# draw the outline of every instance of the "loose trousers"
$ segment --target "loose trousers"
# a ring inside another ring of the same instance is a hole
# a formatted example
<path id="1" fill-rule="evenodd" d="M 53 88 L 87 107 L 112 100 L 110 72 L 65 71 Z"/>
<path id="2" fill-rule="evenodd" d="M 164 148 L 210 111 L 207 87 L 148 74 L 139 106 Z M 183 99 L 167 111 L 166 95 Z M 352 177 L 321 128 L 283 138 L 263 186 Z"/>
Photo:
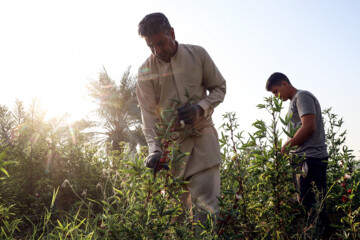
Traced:
<path id="1" fill-rule="evenodd" d="M 313 184 L 321 194 L 321 202 L 326 194 L 326 171 L 328 163 L 328 157 L 324 158 L 313 158 L 307 157 L 304 162 L 307 164 L 307 173 L 301 176 L 300 177 L 299 182 L 300 198 L 303 204 L 308 212 L 314 205 L 316 203 L 315 194 L 313 190 Z"/>
<path id="2" fill-rule="evenodd" d="M 220 195 L 220 164 L 210 168 L 202 171 L 192 176 L 188 179 L 186 179 L 189 183 L 183 186 L 183 187 L 186 192 L 181 195 L 180 199 L 183 205 L 183 210 L 189 213 L 193 217 L 195 221 L 206 222 L 206 218 L 208 213 L 213 214 L 217 214 L 219 210 L 219 202 L 217 197 Z M 172 220 L 174 221 L 178 221 L 182 218 L 181 216 Z M 195 209 L 192 208 L 194 203 Z"/>

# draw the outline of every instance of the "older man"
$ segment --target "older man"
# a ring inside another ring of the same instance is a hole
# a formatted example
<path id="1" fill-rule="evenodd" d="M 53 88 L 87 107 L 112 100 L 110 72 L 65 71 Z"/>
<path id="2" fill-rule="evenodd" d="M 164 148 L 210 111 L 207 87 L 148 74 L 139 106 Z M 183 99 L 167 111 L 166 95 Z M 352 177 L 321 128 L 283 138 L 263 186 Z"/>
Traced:
<path id="1" fill-rule="evenodd" d="M 177 104 L 179 118 L 189 127 L 194 127 L 196 133 L 187 137 L 180 142 L 180 151 L 190 153 L 184 160 L 183 167 L 175 174 L 190 182 L 186 186 L 187 193 L 181 196 L 186 208 L 190 208 L 191 202 L 210 213 L 215 213 L 219 210 L 217 197 L 220 193 L 220 180 L 219 167 L 221 163 L 221 156 L 217 133 L 211 118 L 214 109 L 224 98 L 226 91 L 226 85 L 223 77 L 205 49 L 199 46 L 178 43 L 175 39 L 175 33 L 165 15 L 161 13 L 152 13 L 144 17 L 139 24 L 138 29 L 139 35 L 144 38 L 152 53 L 139 69 L 137 87 L 137 95 L 142 114 L 143 130 L 149 149 L 149 155 L 145 161 L 146 166 L 152 168 L 156 167 L 162 155 L 161 149 L 157 138 L 156 123 L 160 122 L 160 112 L 173 104 Z M 188 101 L 189 98 L 196 100 L 191 105 Z M 175 98 L 178 103 L 170 100 Z"/>

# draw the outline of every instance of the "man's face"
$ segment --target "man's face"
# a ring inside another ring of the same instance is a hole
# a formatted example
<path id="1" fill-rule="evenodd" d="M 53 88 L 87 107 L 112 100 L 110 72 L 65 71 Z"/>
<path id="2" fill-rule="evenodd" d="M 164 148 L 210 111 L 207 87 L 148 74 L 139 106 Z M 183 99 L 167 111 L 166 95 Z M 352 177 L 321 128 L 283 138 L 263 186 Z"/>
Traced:
<path id="1" fill-rule="evenodd" d="M 287 101 L 289 98 L 289 90 L 287 82 L 284 82 L 284 81 L 278 86 L 273 85 L 270 91 L 275 95 L 273 96 L 278 97 L 280 94 L 280 98 L 284 101 Z"/>
<path id="2" fill-rule="evenodd" d="M 175 36 L 173 28 L 171 28 L 170 32 L 167 34 L 163 32 L 160 32 L 149 37 L 145 37 L 145 40 L 148 46 L 151 50 L 154 55 L 158 58 L 165 62 L 170 62 L 171 57 L 175 55 L 176 53 L 177 48 L 177 44 L 175 40 Z"/>

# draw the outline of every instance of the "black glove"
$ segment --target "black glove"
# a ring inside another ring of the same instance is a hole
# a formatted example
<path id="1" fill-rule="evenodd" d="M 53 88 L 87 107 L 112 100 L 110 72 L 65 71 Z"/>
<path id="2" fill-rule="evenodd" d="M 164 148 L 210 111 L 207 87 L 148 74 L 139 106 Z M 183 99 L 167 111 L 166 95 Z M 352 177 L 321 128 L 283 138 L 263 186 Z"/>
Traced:
<path id="1" fill-rule="evenodd" d="M 193 124 L 200 118 L 204 115 L 204 111 L 200 106 L 196 104 L 191 104 L 193 105 L 189 105 L 179 108 L 178 109 L 179 121 L 183 120 L 185 124 Z"/>
<path id="2" fill-rule="evenodd" d="M 149 168 L 154 168 L 156 172 L 157 171 L 160 170 L 160 166 L 165 169 L 165 170 L 169 170 L 169 167 L 167 162 L 163 163 L 160 165 L 160 160 L 163 154 L 159 151 L 155 151 L 145 158 L 144 163 L 145 166 Z"/>

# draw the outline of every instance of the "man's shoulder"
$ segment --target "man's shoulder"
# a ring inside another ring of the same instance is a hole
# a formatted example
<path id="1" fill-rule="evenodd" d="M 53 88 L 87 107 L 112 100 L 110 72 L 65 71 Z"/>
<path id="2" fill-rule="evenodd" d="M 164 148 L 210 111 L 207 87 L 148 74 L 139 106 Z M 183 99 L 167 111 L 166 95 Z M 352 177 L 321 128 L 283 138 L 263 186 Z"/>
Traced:
<path id="1" fill-rule="evenodd" d="M 193 52 L 200 52 L 207 51 L 204 48 L 204 47 L 198 45 L 190 44 L 179 44 L 179 48 L 183 50 L 185 50 Z"/>
<path id="2" fill-rule="evenodd" d="M 316 98 L 310 91 L 304 90 L 299 90 L 297 95 L 296 98 L 299 99 L 310 97 L 316 100 Z"/>
<path id="3" fill-rule="evenodd" d="M 187 44 L 179 43 L 179 46 L 187 49 L 191 49 L 196 50 L 201 49 L 199 50 L 204 50 L 204 47 L 197 45 L 191 44 Z"/>
<path id="4" fill-rule="evenodd" d="M 139 76 L 144 74 L 148 75 L 149 73 L 154 71 L 154 69 L 157 69 L 153 67 L 157 64 L 156 62 L 156 58 L 152 53 L 140 66 L 138 69 L 138 74 Z"/>
<path id="5" fill-rule="evenodd" d="M 138 81 L 141 80 L 148 80 L 153 79 L 153 78 L 156 74 L 156 67 L 154 67 L 157 63 L 156 64 L 156 59 L 154 55 L 152 53 L 143 63 L 138 69 L 138 78 L 137 76 Z"/>
<path id="6" fill-rule="evenodd" d="M 294 99 L 294 104 L 300 106 L 311 104 L 319 105 L 319 102 L 315 96 L 310 91 L 304 90 L 299 90 Z"/>
<path id="7" fill-rule="evenodd" d="M 179 55 L 189 57 L 195 59 L 197 59 L 197 61 L 203 62 L 204 60 L 208 58 L 208 54 L 204 47 L 198 45 L 188 44 L 179 44 L 179 51 L 178 49 Z"/>
<path id="8" fill-rule="evenodd" d="M 154 64 L 155 60 L 155 57 L 152 53 L 140 66 L 138 69 L 140 73 L 141 71 L 142 70 L 149 67 L 150 66 Z"/>

